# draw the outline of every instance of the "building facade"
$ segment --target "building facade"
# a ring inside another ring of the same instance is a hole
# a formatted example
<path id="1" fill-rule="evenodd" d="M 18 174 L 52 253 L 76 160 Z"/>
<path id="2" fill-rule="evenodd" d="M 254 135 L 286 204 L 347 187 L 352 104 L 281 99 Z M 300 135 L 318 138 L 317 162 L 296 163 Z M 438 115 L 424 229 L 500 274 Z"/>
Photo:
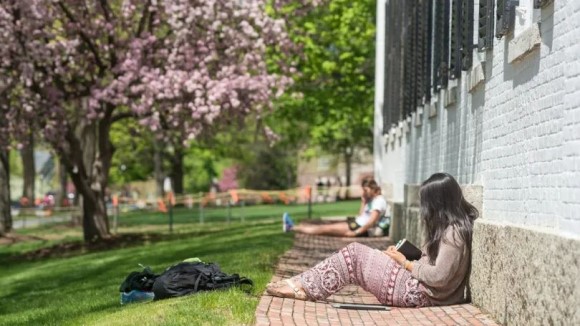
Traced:
<path id="1" fill-rule="evenodd" d="M 421 224 L 418 220 L 418 184 L 435 172 L 449 172 L 463 185 L 468 198 L 478 206 L 481 216 L 475 227 L 471 282 L 472 301 L 504 324 L 580 324 L 580 138 L 580 1 L 547 0 L 479 0 L 472 1 L 450 0 L 377 0 L 377 37 L 374 148 L 375 178 L 387 189 L 394 208 L 393 236 L 421 240 Z"/>

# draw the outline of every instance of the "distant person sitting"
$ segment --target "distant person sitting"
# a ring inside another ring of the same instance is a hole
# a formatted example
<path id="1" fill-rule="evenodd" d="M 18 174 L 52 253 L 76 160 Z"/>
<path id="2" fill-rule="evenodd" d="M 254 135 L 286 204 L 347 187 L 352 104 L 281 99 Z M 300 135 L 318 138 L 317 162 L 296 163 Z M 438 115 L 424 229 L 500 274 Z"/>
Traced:
<path id="1" fill-rule="evenodd" d="M 363 194 L 361 200 L 361 205 L 358 217 L 347 217 L 346 221 L 340 221 L 328 224 L 319 224 L 303 223 L 296 225 L 287 214 L 284 214 L 283 220 L 284 232 L 292 231 L 300 233 L 316 235 L 324 235 L 348 237 L 379 236 L 387 235 L 390 222 L 389 211 L 389 207 L 385 199 L 381 194 L 381 189 L 375 180 L 370 178 L 363 180 L 362 185 Z"/>

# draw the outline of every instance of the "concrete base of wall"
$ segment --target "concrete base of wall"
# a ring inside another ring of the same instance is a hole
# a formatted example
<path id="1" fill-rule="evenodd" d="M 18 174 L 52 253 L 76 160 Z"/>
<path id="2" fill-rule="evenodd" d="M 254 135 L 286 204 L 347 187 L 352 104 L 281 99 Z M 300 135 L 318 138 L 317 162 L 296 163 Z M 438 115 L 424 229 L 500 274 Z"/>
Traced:
<path id="1" fill-rule="evenodd" d="M 488 312 L 498 321 L 505 325 L 580 325 L 580 241 L 564 238 L 559 236 L 514 226 L 502 225 L 481 219 L 476 222 L 474 230 L 472 270 L 471 275 L 472 302 Z"/>
<path id="2" fill-rule="evenodd" d="M 404 189 L 403 218 L 402 226 L 403 234 L 400 238 L 405 238 L 412 243 L 419 247 L 424 243 L 424 227 L 420 215 L 420 206 L 419 193 L 420 185 L 414 184 L 405 184 Z"/>
<path id="3" fill-rule="evenodd" d="M 404 207 L 403 203 L 397 202 L 393 202 L 390 204 L 392 208 L 391 223 L 389 231 L 389 236 L 395 243 L 404 238 L 404 213 L 403 209 Z"/>

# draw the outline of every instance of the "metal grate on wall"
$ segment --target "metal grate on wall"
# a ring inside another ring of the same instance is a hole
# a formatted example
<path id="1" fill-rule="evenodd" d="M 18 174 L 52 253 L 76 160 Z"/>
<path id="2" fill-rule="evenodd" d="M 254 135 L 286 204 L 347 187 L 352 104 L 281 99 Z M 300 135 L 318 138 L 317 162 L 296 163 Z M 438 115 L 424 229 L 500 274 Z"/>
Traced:
<path id="1" fill-rule="evenodd" d="M 462 70 L 471 69 L 474 44 L 474 2 L 467 0 L 388 0 L 385 5 L 385 73 L 383 111 L 383 133 L 387 133 L 396 123 L 410 115 L 420 105 L 429 100 L 432 94 L 447 86 L 450 79 L 460 78 Z M 488 15 L 493 12 L 493 0 L 481 0 L 485 5 L 479 4 L 486 9 L 488 20 L 484 21 L 485 28 L 481 31 L 481 25 L 478 26 L 484 44 L 492 44 L 489 39 L 493 33 L 493 17 Z"/>
<path id="2" fill-rule="evenodd" d="M 493 47 L 494 21 L 494 14 L 495 0 L 480 0 L 479 7 L 478 32 L 478 47 L 479 51 L 491 50 Z"/>
<path id="3" fill-rule="evenodd" d="M 512 32 L 513 30 L 515 19 L 515 7 L 519 4 L 519 0 L 497 0 L 496 17 L 496 22 L 497 22 L 495 35 L 498 39 Z"/>
<path id="4" fill-rule="evenodd" d="M 385 75 L 384 88 L 383 113 L 383 133 L 387 133 L 392 126 L 398 121 L 403 114 L 403 68 L 404 64 L 403 59 L 403 42 L 402 38 L 403 22 L 403 17 L 400 13 L 404 8 L 404 1 L 388 1 L 385 6 L 386 13 L 385 18 L 386 22 L 385 27 L 385 67 L 384 71 Z"/>
<path id="5" fill-rule="evenodd" d="M 449 63 L 449 32 L 450 0 L 441 0 L 439 1 L 434 1 L 434 29 L 435 27 L 433 46 L 433 90 L 436 92 L 447 86 Z"/>
<path id="6" fill-rule="evenodd" d="M 469 70 L 472 66 L 473 61 L 474 37 L 474 24 L 473 20 L 474 16 L 474 1 L 462 1 L 461 8 L 461 68 L 465 71 Z"/>

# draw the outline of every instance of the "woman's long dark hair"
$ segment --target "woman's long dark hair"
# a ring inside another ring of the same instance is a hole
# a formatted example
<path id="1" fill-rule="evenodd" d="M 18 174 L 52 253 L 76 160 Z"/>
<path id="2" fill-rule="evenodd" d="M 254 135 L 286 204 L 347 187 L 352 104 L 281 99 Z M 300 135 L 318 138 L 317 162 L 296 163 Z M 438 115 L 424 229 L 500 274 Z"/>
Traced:
<path id="1" fill-rule="evenodd" d="M 434 263 L 439 251 L 440 244 L 448 227 L 453 226 L 460 238 L 467 246 L 470 251 L 471 249 L 472 233 L 474 220 L 478 217 L 479 214 L 476 208 L 464 199 L 461 188 L 457 182 L 450 174 L 444 173 L 435 173 L 422 183 L 419 193 L 420 197 L 421 213 L 421 217 L 425 224 L 427 239 L 426 243 L 427 253 L 430 259 L 431 263 Z"/>

